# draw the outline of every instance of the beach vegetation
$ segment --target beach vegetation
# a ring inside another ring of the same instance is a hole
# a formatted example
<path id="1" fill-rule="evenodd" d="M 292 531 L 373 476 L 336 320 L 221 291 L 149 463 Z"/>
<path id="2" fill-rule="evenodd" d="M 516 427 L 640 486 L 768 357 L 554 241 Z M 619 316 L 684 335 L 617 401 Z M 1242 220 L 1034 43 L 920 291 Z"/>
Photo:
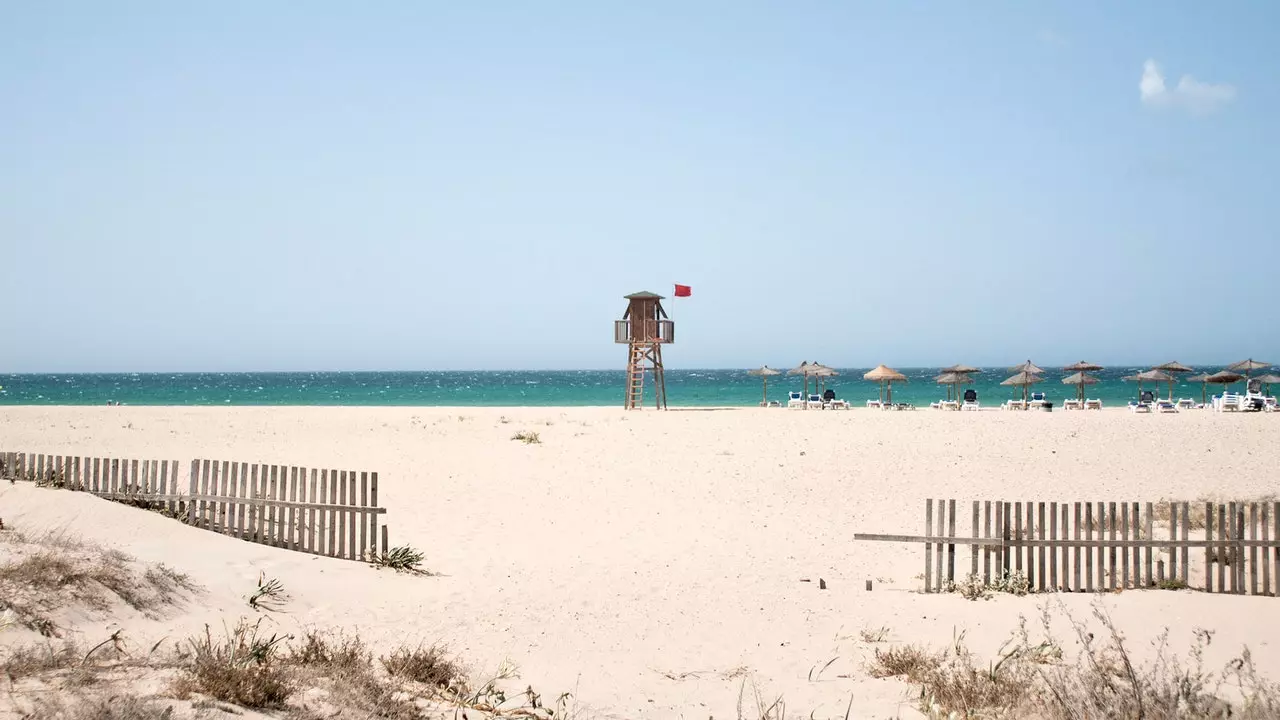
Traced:
<path id="1" fill-rule="evenodd" d="M 511 438 L 514 441 L 519 441 L 525 444 L 541 444 L 540 436 L 538 432 L 528 431 L 521 431 L 514 434 Z"/>
<path id="2" fill-rule="evenodd" d="M 443 648 L 433 645 L 413 648 L 400 648 L 379 660 L 382 665 L 391 676 L 438 688 L 446 688 L 457 684 L 464 676 L 458 664 L 449 658 Z"/>
<path id="3" fill-rule="evenodd" d="M 871 643 L 881 643 L 886 641 L 890 633 L 890 629 L 886 626 L 882 626 L 878 628 L 864 628 L 860 630 L 859 635 L 864 642 Z"/>
<path id="4" fill-rule="evenodd" d="M 129 693 L 112 695 L 108 697 L 92 696 L 81 693 L 72 693 L 70 697 L 54 696 L 37 698 L 31 711 L 23 716 L 25 720 L 153 720 L 157 718 L 169 718 L 172 714 L 172 703 L 166 703 L 161 700 Z"/>
<path id="5" fill-rule="evenodd" d="M 930 718 L 1031 717 L 1058 720 L 1098 717 L 1151 718 L 1159 720 L 1187 720 L 1232 717 L 1253 720 L 1280 716 L 1280 686 L 1260 678 L 1247 648 L 1216 672 L 1205 667 L 1203 650 L 1211 640 L 1210 632 L 1197 629 L 1189 660 L 1184 661 L 1169 653 L 1167 631 L 1154 642 L 1158 652 L 1150 662 L 1141 665 L 1131 657 L 1124 637 L 1101 604 L 1094 606 L 1093 617 L 1103 631 L 1095 635 L 1086 624 L 1068 616 L 1079 652 L 1074 659 L 1066 660 L 1060 644 L 1049 634 L 1047 608 L 1043 617 L 1045 638 L 1032 642 L 1024 621 L 993 660 L 983 661 L 968 650 L 960 633 L 945 650 L 935 651 L 913 645 L 879 651 L 868 672 L 877 677 L 898 677 L 918 687 L 919 710 Z"/>
<path id="6" fill-rule="evenodd" d="M 0 564 L 0 611 L 10 622 L 50 637 L 57 636 L 60 631 L 53 618 L 60 610 L 79 607 L 92 612 L 105 612 L 117 601 L 154 619 L 163 608 L 176 604 L 184 593 L 196 592 L 198 588 L 188 577 L 161 564 L 140 563 L 126 554 L 63 534 L 30 535 L 16 530 L 9 530 L 0 535 L 0 543 L 4 543 L 8 559 Z"/>
<path id="7" fill-rule="evenodd" d="M 262 709 L 280 709 L 297 688 L 280 658 L 282 645 L 291 637 L 263 633 L 260 620 L 254 623 L 242 621 L 226 632 L 224 637 L 215 640 L 207 624 L 204 636 L 189 641 L 190 654 L 183 663 L 183 674 L 174 682 L 173 689 L 178 698 L 186 699 L 197 693 L 213 699 L 247 708 Z"/>
<path id="8" fill-rule="evenodd" d="M 394 547 L 385 553 L 379 554 L 375 552 L 370 554 L 370 562 L 377 567 L 390 569 L 411 574 L 430 575 L 431 573 L 422 567 L 425 557 L 424 553 L 408 545 Z"/>
<path id="9" fill-rule="evenodd" d="M 973 601 L 991 599 L 994 593 L 1003 593 L 1021 597 L 1027 595 L 1030 591 L 1030 583 L 1025 573 L 1018 571 L 1006 571 L 1001 576 L 990 583 L 985 582 L 983 578 L 975 574 L 970 574 L 958 582 L 951 582 L 946 586 L 945 591 L 959 594 L 966 599 Z"/>
<path id="10" fill-rule="evenodd" d="M 281 610 L 291 598 L 286 592 L 282 582 L 276 578 L 267 578 L 264 573 L 260 573 L 256 589 L 247 598 L 248 605 L 256 611 L 269 611 L 273 612 Z"/>

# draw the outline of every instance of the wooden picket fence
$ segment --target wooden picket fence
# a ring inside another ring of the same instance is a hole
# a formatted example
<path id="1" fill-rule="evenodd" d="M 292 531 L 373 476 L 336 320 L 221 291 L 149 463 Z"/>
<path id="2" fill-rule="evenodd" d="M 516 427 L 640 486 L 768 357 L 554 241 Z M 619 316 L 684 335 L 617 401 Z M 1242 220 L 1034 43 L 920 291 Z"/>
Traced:
<path id="1" fill-rule="evenodd" d="M 378 473 L 196 459 L 185 474 L 177 461 L 158 461 L 0 452 L 0 479 L 31 481 L 46 486 L 86 492 L 107 499 L 156 510 L 189 524 L 256 543 L 335 558 L 361 560 L 389 550 L 388 527 L 379 519 L 387 511 L 378 505 Z M 178 491 L 185 484 L 187 493 Z"/>
<path id="2" fill-rule="evenodd" d="M 925 500 L 925 535 L 854 534 L 855 540 L 924 543 L 925 592 L 944 592 L 957 582 L 957 546 L 968 546 L 968 575 L 988 585 L 1019 573 L 1026 577 L 1031 592 L 1089 592 L 1158 587 L 1170 588 L 1193 587 L 1207 592 L 1280 596 L 1280 502 L 1187 503 L 1087 502 L 1064 503 L 988 501 L 972 501 L 970 536 L 956 536 L 956 500 L 937 500 Z"/>

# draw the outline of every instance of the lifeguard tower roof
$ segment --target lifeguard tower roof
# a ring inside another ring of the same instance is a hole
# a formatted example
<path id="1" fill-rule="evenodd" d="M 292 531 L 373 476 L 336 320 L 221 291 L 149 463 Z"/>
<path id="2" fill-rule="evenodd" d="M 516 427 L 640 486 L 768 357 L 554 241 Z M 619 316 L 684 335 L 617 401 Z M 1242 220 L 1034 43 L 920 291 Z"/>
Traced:
<path id="1" fill-rule="evenodd" d="M 624 296 L 624 299 L 632 300 L 633 299 L 659 299 L 657 300 L 665 299 L 664 297 L 648 291 L 639 292 Z"/>

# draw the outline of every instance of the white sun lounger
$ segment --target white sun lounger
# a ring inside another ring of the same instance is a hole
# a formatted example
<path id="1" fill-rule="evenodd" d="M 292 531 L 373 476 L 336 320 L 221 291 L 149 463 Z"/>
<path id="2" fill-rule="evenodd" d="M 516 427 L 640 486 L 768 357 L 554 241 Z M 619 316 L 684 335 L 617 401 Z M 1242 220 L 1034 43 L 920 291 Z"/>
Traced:
<path id="1" fill-rule="evenodd" d="M 797 391 L 793 391 L 789 393 L 789 398 L 787 402 L 787 408 L 805 408 L 805 402 L 802 393 Z"/>
<path id="2" fill-rule="evenodd" d="M 1103 408 L 1102 401 L 1099 399 L 1086 399 L 1084 403 L 1084 410 L 1102 410 Z"/>

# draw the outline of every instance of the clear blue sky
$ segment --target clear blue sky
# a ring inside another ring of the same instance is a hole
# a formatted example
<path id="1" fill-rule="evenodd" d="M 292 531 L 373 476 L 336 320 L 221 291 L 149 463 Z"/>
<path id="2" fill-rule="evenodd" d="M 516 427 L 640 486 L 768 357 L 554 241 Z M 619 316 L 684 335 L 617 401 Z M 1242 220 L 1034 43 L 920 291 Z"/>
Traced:
<path id="1" fill-rule="evenodd" d="M 1280 3 L 754 2 L 0 2 L 0 371 L 603 368 L 625 364 L 610 332 L 629 292 L 691 284 L 694 298 L 667 303 L 679 331 L 669 366 L 733 367 L 814 359 L 840 366 L 1037 362 L 1226 363 L 1250 355 L 1280 362 L 1277 302 L 1280 137 Z"/>

